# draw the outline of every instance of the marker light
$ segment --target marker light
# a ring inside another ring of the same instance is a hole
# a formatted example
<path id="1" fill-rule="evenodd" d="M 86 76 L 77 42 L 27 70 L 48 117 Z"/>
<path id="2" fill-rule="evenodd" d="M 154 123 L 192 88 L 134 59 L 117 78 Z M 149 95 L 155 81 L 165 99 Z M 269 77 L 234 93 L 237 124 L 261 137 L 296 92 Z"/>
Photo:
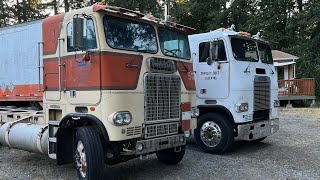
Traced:
<path id="1" fill-rule="evenodd" d="M 86 61 L 90 61 L 90 59 L 91 59 L 89 54 L 87 53 L 83 55 L 83 60 Z"/>

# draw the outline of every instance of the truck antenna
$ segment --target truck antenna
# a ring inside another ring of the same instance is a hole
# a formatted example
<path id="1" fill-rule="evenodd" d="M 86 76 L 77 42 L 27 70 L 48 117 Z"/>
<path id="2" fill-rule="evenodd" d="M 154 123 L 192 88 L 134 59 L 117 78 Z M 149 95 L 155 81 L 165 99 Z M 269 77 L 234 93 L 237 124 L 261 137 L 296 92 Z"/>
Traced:
<path id="1" fill-rule="evenodd" d="M 169 4 L 170 4 L 169 0 L 164 0 L 164 15 L 165 19 L 164 17 L 165 21 L 167 21 L 169 20 Z"/>

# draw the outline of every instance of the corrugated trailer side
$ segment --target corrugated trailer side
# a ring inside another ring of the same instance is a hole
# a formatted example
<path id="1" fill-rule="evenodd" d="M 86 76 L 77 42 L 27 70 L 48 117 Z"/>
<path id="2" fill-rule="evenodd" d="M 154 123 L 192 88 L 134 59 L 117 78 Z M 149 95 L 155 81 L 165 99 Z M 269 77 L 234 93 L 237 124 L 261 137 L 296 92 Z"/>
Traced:
<path id="1" fill-rule="evenodd" d="M 13 101 L 42 101 L 42 92 L 38 92 L 39 77 L 38 68 L 39 54 L 41 61 L 42 66 L 42 47 L 39 52 L 38 47 L 39 42 L 42 42 L 42 20 L 30 22 L 4 28 L 0 28 L 0 98 L 0 102 Z M 40 81 L 42 87 L 42 74 L 41 72 Z"/>

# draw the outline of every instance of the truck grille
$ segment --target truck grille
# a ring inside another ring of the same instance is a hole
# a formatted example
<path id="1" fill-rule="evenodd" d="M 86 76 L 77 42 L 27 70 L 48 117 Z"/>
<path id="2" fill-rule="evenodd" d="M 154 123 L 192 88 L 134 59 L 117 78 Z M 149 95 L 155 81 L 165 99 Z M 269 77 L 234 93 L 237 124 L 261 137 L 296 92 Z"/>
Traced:
<path id="1" fill-rule="evenodd" d="M 180 99 L 181 81 L 179 75 L 158 74 L 154 73 L 150 73 L 145 76 L 144 86 L 145 90 L 145 118 L 146 124 L 155 123 L 162 121 L 168 121 L 168 120 L 172 121 L 180 119 Z"/>
<path id="2" fill-rule="evenodd" d="M 265 76 L 256 76 L 254 79 L 254 111 L 253 120 L 265 119 L 269 119 L 270 101 L 270 95 L 271 91 L 270 86 L 270 78 Z"/>
<path id="3" fill-rule="evenodd" d="M 163 136 L 174 134 L 177 134 L 178 132 L 179 123 L 177 122 L 173 122 L 175 123 L 158 124 L 152 125 L 147 125 L 145 129 L 145 138 L 151 138 Z"/>

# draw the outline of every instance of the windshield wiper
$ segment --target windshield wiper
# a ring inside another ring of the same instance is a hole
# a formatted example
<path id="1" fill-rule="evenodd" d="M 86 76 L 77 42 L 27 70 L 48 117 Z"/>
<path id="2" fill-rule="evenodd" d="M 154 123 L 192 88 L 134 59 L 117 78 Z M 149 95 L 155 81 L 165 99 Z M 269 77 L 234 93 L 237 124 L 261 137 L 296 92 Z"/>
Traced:
<path id="1" fill-rule="evenodd" d="M 174 56 L 177 57 L 178 57 L 177 54 L 177 52 L 181 52 L 181 50 L 179 49 L 172 49 L 170 50 L 165 48 L 164 51 L 165 49 L 165 54 L 170 53 Z"/>
<path id="2" fill-rule="evenodd" d="M 136 50 L 142 53 L 153 53 L 155 51 L 148 49 L 142 49 L 140 50 L 138 49 Z"/>

